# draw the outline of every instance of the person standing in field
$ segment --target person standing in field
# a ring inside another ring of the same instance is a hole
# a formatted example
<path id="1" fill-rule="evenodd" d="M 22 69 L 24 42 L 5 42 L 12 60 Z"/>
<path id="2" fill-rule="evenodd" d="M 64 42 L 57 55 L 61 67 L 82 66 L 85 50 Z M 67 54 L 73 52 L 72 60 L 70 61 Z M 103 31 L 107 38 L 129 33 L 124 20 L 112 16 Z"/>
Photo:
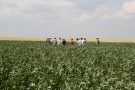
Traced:
<path id="1" fill-rule="evenodd" d="M 74 45 L 74 43 L 73 39 L 71 39 L 70 44 L 70 45 Z"/>
<path id="2" fill-rule="evenodd" d="M 49 36 L 48 44 L 51 44 L 51 38 Z"/>
<path id="3" fill-rule="evenodd" d="M 98 37 L 96 39 L 96 44 L 99 45 L 100 43 L 100 41 Z"/>
<path id="4" fill-rule="evenodd" d="M 60 37 L 57 41 L 58 46 L 59 45 L 62 45 L 62 41 Z"/>
<path id="5" fill-rule="evenodd" d="M 55 46 L 57 43 L 57 41 L 55 37 L 54 40 L 52 42 Z"/>
<path id="6" fill-rule="evenodd" d="M 86 45 L 87 42 L 85 37 L 82 41 L 82 44 L 85 45 Z"/>
<path id="7" fill-rule="evenodd" d="M 81 38 L 82 46 L 83 44 L 83 38 Z"/>
<path id="8" fill-rule="evenodd" d="M 64 39 L 62 39 L 62 45 L 66 45 L 66 40 Z"/>
<path id="9" fill-rule="evenodd" d="M 50 39 L 52 38 L 48 37 L 45 42 L 47 44 L 51 44 L 51 43 Z"/>
<path id="10" fill-rule="evenodd" d="M 82 44 L 82 38 L 78 38 L 80 39 L 77 41 L 78 46 L 81 46 Z"/>

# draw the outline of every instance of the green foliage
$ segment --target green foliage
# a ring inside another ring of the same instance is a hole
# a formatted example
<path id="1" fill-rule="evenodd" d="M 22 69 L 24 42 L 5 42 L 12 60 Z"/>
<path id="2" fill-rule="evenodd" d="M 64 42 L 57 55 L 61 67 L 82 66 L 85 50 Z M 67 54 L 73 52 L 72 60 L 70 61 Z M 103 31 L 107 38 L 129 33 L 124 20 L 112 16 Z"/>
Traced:
<path id="1" fill-rule="evenodd" d="M 135 43 L 103 43 L 102 42 L 100 46 L 98 46 L 93 42 L 88 43 L 86 46 L 76 46 L 78 45 L 72 46 L 68 45 L 64 46 L 52 45 L 45 45 L 45 43 L 40 41 L 0 41 L 0 90 L 134 90 L 135 88 Z"/>

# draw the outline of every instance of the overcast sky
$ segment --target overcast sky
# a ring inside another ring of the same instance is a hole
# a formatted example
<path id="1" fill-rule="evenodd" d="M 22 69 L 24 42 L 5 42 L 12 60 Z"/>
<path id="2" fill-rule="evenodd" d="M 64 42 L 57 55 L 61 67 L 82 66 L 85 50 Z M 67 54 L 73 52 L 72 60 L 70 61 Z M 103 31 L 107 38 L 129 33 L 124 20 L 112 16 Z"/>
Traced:
<path id="1" fill-rule="evenodd" d="M 37 38 L 52 37 L 62 37 L 66 38 L 73 37 L 73 38 L 80 37 L 94 38 L 98 37 L 104 39 L 130 39 L 135 40 L 135 0 L 0 0 L 0 37 L 33 37 Z"/>

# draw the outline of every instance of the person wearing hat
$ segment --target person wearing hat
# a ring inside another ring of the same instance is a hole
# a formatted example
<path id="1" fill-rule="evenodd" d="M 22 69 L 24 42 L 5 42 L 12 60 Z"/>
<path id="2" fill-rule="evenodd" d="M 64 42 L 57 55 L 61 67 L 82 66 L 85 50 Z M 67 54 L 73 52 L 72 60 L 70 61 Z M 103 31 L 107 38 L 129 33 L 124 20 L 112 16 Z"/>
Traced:
<path id="1" fill-rule="evenodd" d="M 96 39 L 96 44 L 99 45 L 100 43 L 100 41 L 98 37 Z"/>

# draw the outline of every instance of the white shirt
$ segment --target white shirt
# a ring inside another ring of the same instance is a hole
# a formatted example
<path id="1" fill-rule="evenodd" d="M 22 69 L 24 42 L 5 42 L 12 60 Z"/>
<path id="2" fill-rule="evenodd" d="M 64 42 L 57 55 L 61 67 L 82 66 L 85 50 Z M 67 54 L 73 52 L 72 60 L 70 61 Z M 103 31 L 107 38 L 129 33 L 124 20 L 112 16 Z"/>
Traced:
<path id="1" fill-rule="evenodd" d="M 55 44 L 56 46 L 57 41 L 55 38 L 53 41 L 54 46 Z"/>
<path id="2" fill-rule="evenodd" d="M 77 42 L 78 46 L 81 46 L 82 44 L 82 40 L 78 40 Z"/>
<path id="3" fill-rule="evenodd" d="M 61 40 L 57 40 L 57 44 L 60 45 L 61 44 Z"/>
<path id="4" fill-rule="evenodd" d="M 86 40 L 82 40 L 82 44 L 85 45 L 86 45 Z"/>

